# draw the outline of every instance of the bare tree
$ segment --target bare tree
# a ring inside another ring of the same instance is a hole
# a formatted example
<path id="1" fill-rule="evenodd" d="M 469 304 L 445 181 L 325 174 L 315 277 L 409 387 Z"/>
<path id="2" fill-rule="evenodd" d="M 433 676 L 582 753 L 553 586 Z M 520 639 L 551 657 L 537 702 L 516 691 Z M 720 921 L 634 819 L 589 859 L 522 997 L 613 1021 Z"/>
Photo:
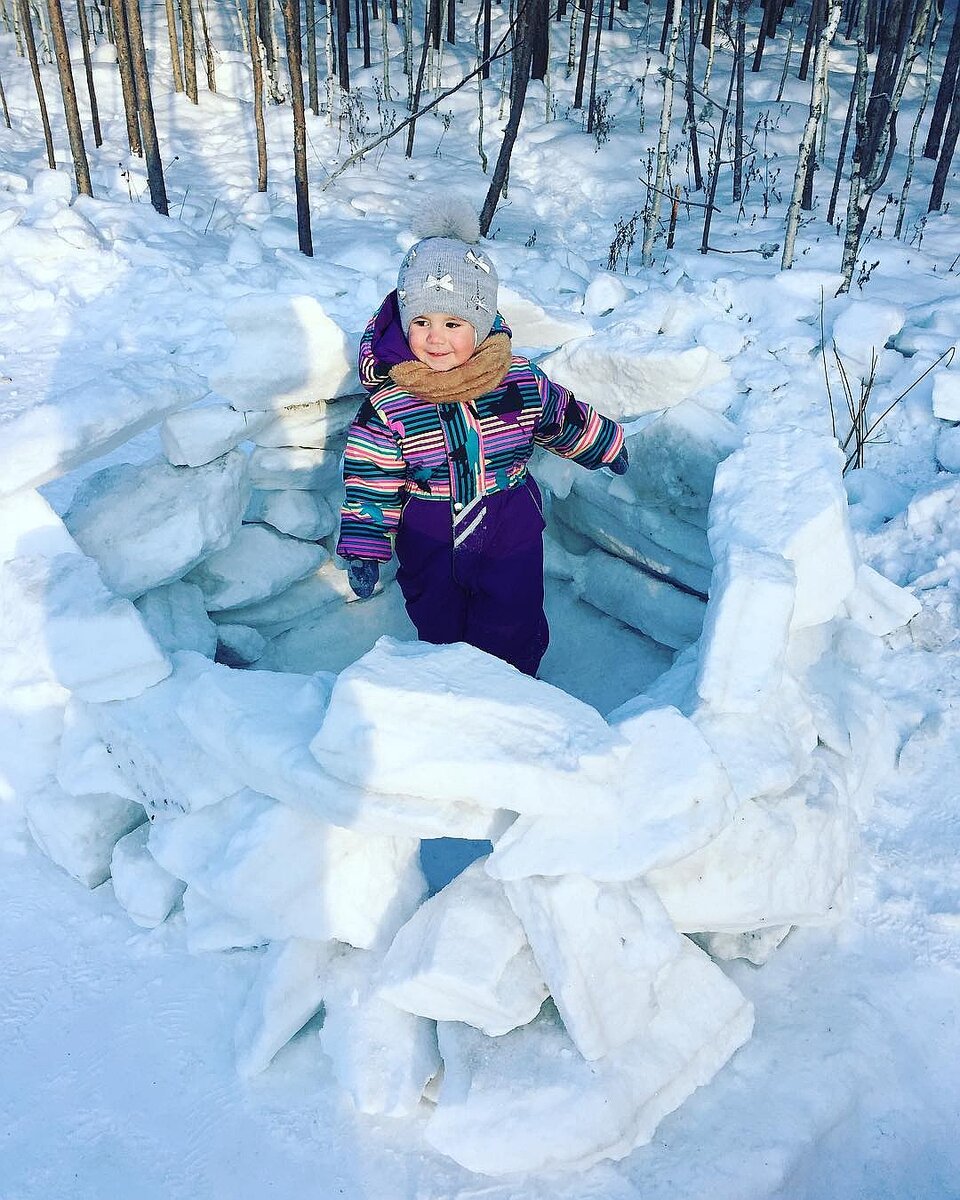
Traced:
<path id="1" fill-rule="evenodd" d="M 734 62 L 731 73 L 731 81 L 735 75 L 736 91 L 734 127 L 734 164 L 732 198 L 735 202 L 741 202 L 743 195 L 743 155 L 744 133 L 745 73 L 746 43 L 745 38 L 746 16 L 750 0 L 736 0 L 736 24 L 734 50 Z M 714 173 L 715 177 L 719 158 L 718 153 Z M 715 185 L 712 181 L 711 190 L 715 194 Z"/>
<path id="2" fill-rule="evenodd" d="M 315 116 L 319 115 L 319 99 L 318 62 L 316 36 L 316 0 L 305 0 L 306 8 L 306 39 L 309 107 Z M 385 56 L 385 75 L 387 69 Z"/>
<path id="3" fill-rule="evenodd" d="M 18 10 L 21 32 L 32 74 L 37 95 L 44 135 L 48 164 L 51 169 L 56 169 L 56 161 L 48 112 L 44 95 L 30 10 L 28 0 L 18 0 Z"/>
<path id="4" fill-rule="evenodd" d="M 184 93 L 184 84 L 176 22 L 174 0 L 165 0 L 165 12 L 171 58 L 174 88 L 176 93 Z M 83 10 L 85 0 L 78 0 L 78 7 Z"/>
<path id="5" fill-rule="evenodd" d="M 192 103 L 198 104 L 198 91 L 196 65 L 196 52 L 192 8 L 191 0 L 179 0 L 183 41 L 184 74 L 186 95 Z"/>
<path id="6" fill-rule="evenodd" d="M 328 3 L 336 3 L 336 54 L 339 83 L 344 92 L 350 92 L 350 82 L 348 36 L 350 22 L 349 9 L 349 0 L 328 0 Z"/>
<path id="7" fill-rule="evenodd" d="M 697 129 L 694 74 L 696 47 L 697 43 L 695 17 L 695 0 L 689 0 L 688 15 L 688 32 L 685 95 L 687 112 L 687 130 L 689 138 L 694 172 L 694 191 L 700 191 L 703 187 L 703 180 L 701 168 Z"/>
<path id="8" fill-rule="evenodd" d="M 925 58 L 924 88 L 912 128 L 907 157 L 907 164 L 902 185 L 897 221 L 894 234 L 895 238 L 900 239 L 904 224 L 908 197 L 915 168 L 916 158 L 916 149 L 921 123 L 926 110 L 932 86 L 934 54 L 943 16 L 943 2 L 939 0 L 933 7 L 927 51 Z"/>
<path id="9" fill-rule="evenodd" d="M 12 128 L 7 102 L 2 82 L 2 78 L 0 78 L 0 108 L 2 108 L 4 117 L 4 121 L 7 128 Z"/>
<path id="10" fill-rule="evenodd" d="M 946 183 L 960 132 L 960 88 L 955 90 L 934 176 L 928 211 L 936 211 L 942 207 Z"/>
<path id="11" fill-rule="evenodd" d="M 293 119 L 293 147 L 299 248 L 304 255 L 313 257 L 313 249 L 309 205 L 309 192 L 306 155 L 306 140 L 301 51 L 301 40 L 302 30 L 299 0 L 281 0 L 291 88 L 291 104 Z"/>
<path id="12" fill-rule="evenodd" d="M 660 214 L 661 200 L 665 190 L 669 155 L 669 137 L 672 114 L 673 93 L 677 51 L 681 29 L 680 17 L 682 0 L 671 0 L 669 10 L 671 25 L 666 64 L 663 73 L 663 84 L 664 88 L 654 184 L 648 199 L 644 214 L 644 233 L 642 245 L 642 265 L 651 266 L 653 261 L 653 247 Z"/>
<path id="13" fill-rule="evenodd" d="M 937 159 L 945 121 L 955 92 L 960 64 L 960 5 L 954 18 L 950 40 L 923 154 L 926 159 Z"/>
<path id="14" fill-rule="evenodd" d="M 151 93 L 139 0 L 123 0 L 123 6 L 129 33 L 132 66 L 136 86 L 137 106 L 143 141 L 151 203 L 158 213 L 168 216 L 168 205 Z"/>
<path id="15" fill-rule="evenodd" d="M 253 80 L 254 98 L 254 114 L 256 134 L 258 169 L 258 192 L 267 192 L 268 171 L 264 113 L 263 59 L 264 51 L 257 27 L 257 0 L 247 0 L 247 21 Z"/>
<path id="16" fill-rule="evenodd" d="M 197 0 L 198 11 L 200 18 L 201 28 L 204 40 L 205 61 L 208 89 L 216 94 L 217 89 L 216 80 L 215 59 L 214 52 L 209 33 L 204 0 Z"/>
<path id="17" fill-rule="evenodd" d="M 594 0 L 583 0 L 584 5 L 583 22 L 580 45 L 578 68 L 573 107 L 578 108 L 582 107 L 586 68 L 589 45 L 589 38 L 594 6 Z"/>
<path id="18" fill-rule="evenodd" d="M 78 193 L 89 196 L 93 195 L 88 162 L 83 137 L 66 29 L 60 0 L 47 0 L 53 42 L 59 75 L 67 129 L 73 160 Z"/>
<path id="19" fill-rule="evenodd" d="M 103 141 L 94 79 L 89 41 L 89 27 L 84 0 L 78 0 L 77 4 L 81 42 L 81 48 L 83 57 L 87 90 L 96 147 L 100 147 Z"/>
<path id="20" fill-rule="evenodd" d="M 128 142 L 132 153 L 142 156 L 143 150 L 139 122 L 137 98 L 132 63 L 130 41 L 127 18 L 123 0 L 110 0 L 118 64 L 125 115 Z"/>

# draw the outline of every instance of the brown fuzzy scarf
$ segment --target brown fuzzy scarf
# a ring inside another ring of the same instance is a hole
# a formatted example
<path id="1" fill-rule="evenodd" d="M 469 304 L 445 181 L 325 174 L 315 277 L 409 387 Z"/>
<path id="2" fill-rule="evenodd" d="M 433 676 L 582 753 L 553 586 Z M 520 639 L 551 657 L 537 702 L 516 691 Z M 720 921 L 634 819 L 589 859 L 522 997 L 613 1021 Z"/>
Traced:
<path id="1" fill-rule="evenodd" d="M 446 371 L 436 371 L 416 359 L 395 365 L 390 371 L 391 380 L 404 390 L 430 403 L 438 404 L 473 401 L 498 387 L 506 376 L 512 361 L 511 337 L 505 333 L 497 333 L 487 337 L 464 364 Z"/>

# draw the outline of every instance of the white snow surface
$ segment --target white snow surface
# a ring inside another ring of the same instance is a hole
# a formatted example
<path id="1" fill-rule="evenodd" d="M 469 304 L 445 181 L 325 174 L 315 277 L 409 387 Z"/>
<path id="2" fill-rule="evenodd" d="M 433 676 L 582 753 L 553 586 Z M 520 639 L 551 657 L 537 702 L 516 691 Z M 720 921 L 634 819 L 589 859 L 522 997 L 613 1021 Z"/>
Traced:
<path id="1" fill-rule="evenodd" d="M 637 206 L 638 139 L 652 145 L 657 115 L 637 134 L 637 88 L 653 110 L 660 58 L 635 12 L 602 37 L 611 121 L 607 144 L 585 134 L 558 72 L 548 98 L 535 83 L 490 244 L 515 345 L 604 412 L 627 419 L 631 470 L 623 479 L 536 459 L 547 500 L 550 649 L 537 682 L 468 649 L 418 646 L 388 569 L 373 601 L 353 602 L 330 544 L 344 431 L 357 406 L 356 337 L 394 280 L 413 202 L 430 187 L 465 189 L 479 207 L 488 182 L 477 161 L 476 88 L 449 96 L 450 119 L 422 118 L 412 160 L 393 143 L 318 191 L 347 151 L 342 128 L 381 110 L 367 77 L 353 79 L 367 110 L 308 119 L 315 258 L 298 255 L 288 105 L 268 105 L 269 191 L 253 191 L 249 67 L 233 8 L 207 6 L 220 88 L 193 105 L 173 93 L 162 5 L 143 3 L 171 217 L 151 210 L 143 161 L 129 154 L 112 45 L 92 48 L 105 145 L 90 152 L 95 199 L 75 196 L 61 108 L 50 105 L 58 170 L 46 168 L 33 84 L 12 32 L 0 31 L 0 71 L 12 120 L 0 123 L 0 785 L 0 1192 L 5 1200 L 310 1196 L 395 1200 L 823 1200 L 948 1200 L 958 1194 L 960 833 L 960 534 L 957 363 L 944 361 L 890 411 L 862 466 L 842 478 L 823 372 L 841 397 L 839 370 L 820 355 L 821 329 L 857 388 L 877 362 L 869 412 L 874 418 L 958 340 L 955 206 L 925 214 L 931 164 L 918 159 L 904 237 L 872 240 L 868 278 L 837 296 L 839 243 L 817 210 L 803 221 L 792 271 L 754 252 L 783 235 L 779 201 L 766 216 L 757 193 L 713 220 L 712 253 L 688 217 L 650 270 L 608 262 L 614 230 Z M 792 67 L 765 137 L 787 179 L 810 97 Z M 769 116 L 780 38 L 747 89 L 750 122 Z M 293 573 L 257 548 L 266 525 L 299 544 Z M 503 127 L 498 82 L 482 85 L 488 153 Z M 472 54 L 472 23 L 444 54 L 444 78 Z M 835 81 L 854 68 L 855 47 L 839 40 L 830 59 Z M 915 71 L 904 98 L 904 125 L 916 114 L 922 82 Z M 222 665 L 257 654 L 259 671 Z"/>

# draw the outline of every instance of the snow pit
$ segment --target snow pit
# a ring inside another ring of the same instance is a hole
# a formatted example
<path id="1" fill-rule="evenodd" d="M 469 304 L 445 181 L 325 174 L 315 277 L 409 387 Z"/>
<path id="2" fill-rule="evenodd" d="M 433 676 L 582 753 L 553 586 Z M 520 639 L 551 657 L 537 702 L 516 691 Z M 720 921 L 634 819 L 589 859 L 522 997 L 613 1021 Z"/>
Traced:
<path id="1" fill-rule="evenodd" d="M 287 662 L 311 643 L 353 644 L 373 608 L 356 605 L 331 551 L 341 445 L 357 396 L 327 400 L 354 387 L 348 337 L 310 297 L 244 298 L 233 310 L 234 331 L 256 329 L 257 360 L 235 348 L 218 372 L 218 401 L 176 413 L 162 430 L 167 460 L 100 470 L 78 489 L 64 522 L 26 489 L 3 501 L 0 679 L 14 714 L 42 693 L 52 762 L 33 771 L 27 815 L 39 846 L 91 888 L 112 874 L 116 898 L 135 923 L 150 929 L 174 913 L 193 952 L 259 948 L 259 969 L 235 1024 L 238 1071 L 254 1076 L 298 1033 L 318 1038 L 337 1082 L 358 1112 L 399 1116 L 423 1110 L 427 1142 L 468 1169 L 486 1175 L 578 1168 L 649 1142 L 662 1118 L 713 1077 L 752 1033 L 752 1007 L 715 960 L 768 957 L 793 925 L 827 923 L 842 911 L 857 821 L 898 744 L 895 729 L 857 678 L 857 664 L 881 636 L 912 619 L 917 602 L 857 560 L 836 445 L 792 427 L 741 436 L 726 419 L 696 403 L 696 391 L 728 375 L 714 351 L 672 346 L 667 312 L 654 329 L 608 279 L 585 299 L 585 310 L 619 309 L 606 334 L 569 342 L 553 358 L 558 378 L 601 380 L 629 425 L 630 473 L 589 475 L 555 459 L 535 463 L 550 516 L 549 573 L 573 596 L 677 652 L 669 670 L 608 713 L 467 646 L 428 647 L 403 636 L 380 638 L 340 671 L 239 669 L 217 662 L 270 664 L 275 639 L 286 638 Z M 423 870 L 439 839 L 458 839 L 466 867 L 429 885 Z M 559 319 L 531 312 L 521 318 L 529 339 L 558 339 Z M 883 329 L 896 329 L 894 310 L 876 314 Z M 65 470 L 80 453 L 67 447 L 58 461 Z M 29 480 L 57 466 L 33 463 Z"/>

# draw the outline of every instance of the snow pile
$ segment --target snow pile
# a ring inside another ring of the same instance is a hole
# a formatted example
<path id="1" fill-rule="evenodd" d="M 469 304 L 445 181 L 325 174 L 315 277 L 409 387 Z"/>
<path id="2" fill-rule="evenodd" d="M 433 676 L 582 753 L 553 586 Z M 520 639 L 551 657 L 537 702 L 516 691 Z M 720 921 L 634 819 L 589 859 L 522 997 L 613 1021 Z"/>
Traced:
<path id="1" fill-rule="evenodd" d="M 859 561 L 850 528 L 835 441 L 792 428 L 739 435 L 727 420 L 688 397 L 636 421 L 627 432 L 632 468 L 626 477 L 585 473 L 552 458 L 541 463 L 559 539 L 550 561 L 584 600 L 681 652 L 665 675 L 606 719 L 588 705 L 466 645 L 438 647 L 386 638 L 338 675 L 233 669 L 256 662 L 270 639 L 350 602 L 344 578 L 327 549 L 339 501 L 338 460 L 353 404 L 315 399 L 340 387 L 341 333 L 308 304 L 309 345 L 331 351 L 314 376 L 279 378 L 269 395 L 252 362 L 228 360 L 217 385 L 233 404 L 211 403 L 168 417 L 161 435 L 166 458 L 96 471 L 76 493 L 62 523 L 32 491 L 4 501 L 2 628 L 11 710 L 40 723 L 51 765 L 32 771 L 26 813 L 37 843 L 73 876 L 94 887 L 112 874 L 116 898 L 139 926 L 154 927 L 181 910 L 192 950 L 266 947 L 235 1031 L 239 1069 L 252 1076 L 314 1017 L 337 1080 L 360 1112 L 400 1116 L 430 1104 L 425 1137 L 438 1150 L 480 1174 L 582 1167 L 650 1140 L 660 1120 L 716 1074 L 752 1032 L 752 1007 L 715 961 L 740 955 L 763 962 L 793 925 L 827 923 L 841 911 L 858 819 L 897 749 L 899 733 L 857 675 L 878 639 L 915 615 L 916 601 Z M 493 848 L 430 898 L 419 858 L 422 838 L 488 839 Z M 236 319 L 273 329 L 279 356 L 287 304 L 247 300 Z"/>

